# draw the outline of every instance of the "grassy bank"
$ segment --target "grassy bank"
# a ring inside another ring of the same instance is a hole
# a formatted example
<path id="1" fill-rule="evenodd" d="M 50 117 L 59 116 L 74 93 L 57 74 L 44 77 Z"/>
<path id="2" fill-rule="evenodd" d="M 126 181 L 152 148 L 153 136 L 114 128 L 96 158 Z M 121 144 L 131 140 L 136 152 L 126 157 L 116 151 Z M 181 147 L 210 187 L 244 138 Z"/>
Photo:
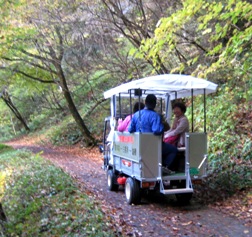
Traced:
<path id="1" fill-rule="evenodd" d="M 1 222 L 1 232 L 2 236 L 119 236 L 113 230 L 113 226 L 110 221 L 99 208 L 99 204 L 89 196 L 79 190 L 71 177 L 58 168 L 42 158 L 39 154 L 35 155 L 28 151 L 22 150 L 14 150 L 9 147 L 0 144 L 0 202 L 2 203 L 3 209 L 7 217 L 7 222 Z"/>

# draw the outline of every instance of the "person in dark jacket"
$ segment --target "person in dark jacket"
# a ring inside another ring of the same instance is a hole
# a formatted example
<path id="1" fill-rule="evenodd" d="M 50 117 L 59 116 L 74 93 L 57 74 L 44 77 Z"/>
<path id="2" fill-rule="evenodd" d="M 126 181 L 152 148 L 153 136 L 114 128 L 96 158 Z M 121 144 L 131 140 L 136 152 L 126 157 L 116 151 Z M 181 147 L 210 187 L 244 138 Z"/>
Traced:
<path id="1" fill-rule="evenodd" d="M 162 135 L 164 131 L 164 126 L 162 122 L 162 117 L 156 112 L 154 110 L 156 106 L 157 100 L 156 96 L 153 94 L 148 94 L 145 100 L 145 107 L 144 109 L 137 112 L 133 115 L 131 122 L 128 128 L 129 133 L 137 132 L 148 133 L 152 133 L 155 135 Z M 169 167 L 175 158 L 177 153 L 177 148 L 175 147 L 170 144 L 162 142 L 162 157 L 163 169 L 168 173 L 170 173 Z"/>

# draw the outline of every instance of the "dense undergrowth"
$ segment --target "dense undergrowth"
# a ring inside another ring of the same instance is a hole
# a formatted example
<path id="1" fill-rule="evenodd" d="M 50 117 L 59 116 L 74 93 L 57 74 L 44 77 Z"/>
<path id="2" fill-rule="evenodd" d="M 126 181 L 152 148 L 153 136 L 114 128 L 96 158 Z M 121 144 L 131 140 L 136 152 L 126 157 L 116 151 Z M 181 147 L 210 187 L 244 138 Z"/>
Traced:
<path id="1" fill-rule="evenodd" d="M 252 90 L 246 96 L 240 88 L 227 88 L 227 86 L 223 86 L 219 90 L 218 94 L 213 97 L 209 96 L 207 103 L 207 121 L 208 143 L 209 167 L 209 175 L 204 181 L 204 191 L 200 194 L 209 198 L 201 198 L 212 202 L 224 199 L 242 190 L 247 190 L 251 193 L 252 183 L 252 134 L 251 130 L 252 124 L 252 106 Z M 196 114 L 200 114 L 200 110 L 202 110 L 202 106 L 198 106 L 196 110 Z M 203 119 L 203 118 L 199 119 L 199 125 Z"/>
<path id="2" fill-rule="evenodd" d="M 4 145 L 0 145 L 0 202 L 2 203 L 3 209 L 7 218 L 7 222 L 1 222 L 2 230 L 1 236 L 115 236 L 109 219 L 107 219 L 99 207 L 99 204 L 91 197 L 80 191 L 75 183 L 70 176 L 44 159 L 38 154 L 35 155 L 28 151 L 24 150 L 14 150 Z"/>

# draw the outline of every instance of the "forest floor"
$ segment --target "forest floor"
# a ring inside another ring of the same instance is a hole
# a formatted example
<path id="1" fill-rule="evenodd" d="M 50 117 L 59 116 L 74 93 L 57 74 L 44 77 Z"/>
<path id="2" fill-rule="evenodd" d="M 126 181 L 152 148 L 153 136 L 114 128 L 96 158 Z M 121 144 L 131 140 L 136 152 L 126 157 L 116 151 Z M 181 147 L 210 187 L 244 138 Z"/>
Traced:
<path id="1" fill-rule="evenodd" d="M 103 158 L 97 148 L 89 149 L 80 148 L 80 146 L 73 146 L 55 147 L 45 142 L 42 136 L 40 137 L 24 137 L 4 143 L 11 146 L 16 149 L 25 149 L 30 150 L 35 153 L 41 152 L 43 157 L 49 160 L 69 174 L 78 182 L 80 189 L 92 196 L 100 203 L 103 211 L 114 224 L 114 226 L 123 236 L 164 237 L 177 237 L 181 236 L 198 237 L 252 237 L 252 190 L 241 191 L 230 197 L 224 200 L 216 202 L 203 202 L 198 197 L 193 197 L 190 204 L 183 206 L 179 206 L 173 196 L 164 196 L 159 194 L 149 197 L 143 197 L 140 205 L 127 205 L 124 190 L 120 189 L 116 192 L 111 192 L 107 190 L 106 172 L 101 168 L 103 164 Z"/>

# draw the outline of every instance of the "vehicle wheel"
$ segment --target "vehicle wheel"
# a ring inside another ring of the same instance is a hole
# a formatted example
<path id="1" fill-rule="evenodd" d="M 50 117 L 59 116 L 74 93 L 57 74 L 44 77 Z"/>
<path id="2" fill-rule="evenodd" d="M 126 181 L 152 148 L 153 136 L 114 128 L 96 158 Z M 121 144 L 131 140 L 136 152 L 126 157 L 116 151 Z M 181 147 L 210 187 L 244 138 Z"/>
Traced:
<path id="1" fill-rule="evenodd" d="M 127 179 L 125 185 L 125 193 L 126 199 L 128 204 L 139 204 L 141 199 L 140 188 L 139 181 L 136 180 L 130 177 L 128 178 Z"/>
<path id="2" fill-rule="evenodd" d="M 189 203 L 192 197 L 193 193 L 183 193 L 181 194 L 176 194 L 176 198 L 178 203 L 182 205 L 185 205 Z"/>
<path id="3" fill-rule="evenodd" d="M 119 186 L 117 183 L 116 179 L 117 177 L 113 171 L 114 170 L 110 169 L 107 172 L 107 182 L 108 190 L 111 191 L 117 191 Z"/>
<path id="4" fill-rule="evenodd" d="M 193 193 L 182 193 L 180 194 L 176 194 L 176 198 L 178 203 L 181 205 L 185 205 L 189 204 L 190 201 L 192 197 Z M 176 183 L 179 189 L 180 188 L 185 188 L 186 186 L 186 180 L 180 180 L 182 181 L 177 181 L 177 183 Z"/>

